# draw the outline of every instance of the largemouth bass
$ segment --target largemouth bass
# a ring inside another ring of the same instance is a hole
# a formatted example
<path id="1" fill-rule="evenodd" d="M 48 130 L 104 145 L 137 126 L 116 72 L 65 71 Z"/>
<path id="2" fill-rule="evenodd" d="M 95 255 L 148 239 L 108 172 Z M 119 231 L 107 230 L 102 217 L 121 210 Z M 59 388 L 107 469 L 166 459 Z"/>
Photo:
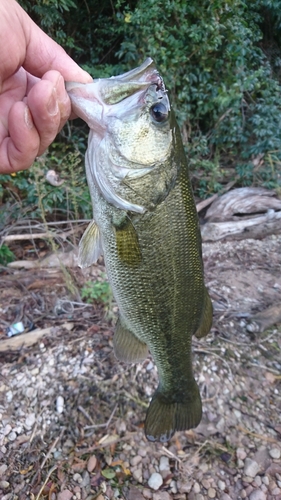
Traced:
<path id="1" fill-rule="evenodd" d="M 193 375 L 191 344 L 193 335 L 199 338 L 207 334 L 212 324 L 212 305 L 204 284 L 200 234 L 196 209 L 188 174 L 187 162 L 182 143 L 180 132 L 170 105 L 163 81 L 151 59 L 147 59 L 140 67 L 116 77 L 99 79 L 90 84 L 67 83 L 67 88 L 75 113 L 88 123 L 90 131 L 86 160 L 87 179 L 92 199 L 94 220 L 88 227 L 81 240 L 79 250 L 79 262 L 82 268 L 91 265 L 103 254 L 108 276 L 119 310 L 119 316 L 113 341 L 116 358 L 128 362 L 135 362 L 144 359 L 150 350 L 158 370 L 159 384 L 148 409 L 145 424 L 145 434 L 150 441 L 168 441 L 175 432 L 195 427 L 199 424 L 202 414 L 200 393 Z"/>

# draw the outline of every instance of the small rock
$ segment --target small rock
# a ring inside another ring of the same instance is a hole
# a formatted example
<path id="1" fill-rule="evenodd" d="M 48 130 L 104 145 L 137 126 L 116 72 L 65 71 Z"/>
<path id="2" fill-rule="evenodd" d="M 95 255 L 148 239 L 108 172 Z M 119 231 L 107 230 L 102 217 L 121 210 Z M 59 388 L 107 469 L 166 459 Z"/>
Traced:
<path id="1" fill-rule="evenodd" d="M 142 492 L 142 493 L 145 498 L 149 500 L 152 499 L 153 495 L 150 489 L 146 488 L 144 488 Z"/>
<path id="2" fill-rule="evenodd" d="M 159 466 L 159 470 L 162 471 L 166 470 L 170 470 L 169 459 L 169 458 L 165 456 L 161 456 Z"/>
<path id="3" fill-rule="evenodd" d="M 275 487 L 271 492 L 272 495 L 275 496 L 279 495 L 281 493 L 281 489 L 279 487 Z"/>
<path id="4" fill-rule="evenodd" d="M 254 478 L 257 474 L 259 470 L 259 466 L 258 463 L 250 458 L 246 458 L 245 460 L 244 471 L 244 475 L 249 476 L 252 478 Z"/>
<path id="5" fill-rule="evenodd" d="M 226 487 L 226 485 L 224 481 L 220 480 L 218 482 L 218 488 L 222 491 L 224 491 Z"/>
<path id="6" fill-rule="evenodd" d="M 201 470 L 204 475 L 209 469 L 209 467 L 207 463 L 204 462 L 200 464 L 199 465 L 200 472 Z"/>
<path id="7" fill-rule="evenodd" d="M 225 429 L 225 420 L 223 416 L 219 421 L 216 426 L 217 430 L 221 433 L 223 433 Z"/>
<path id="8" fill-rule="evenodd" d="M 255 488 L 259 488 L 261 486 L 262 482 L 261 477 L 258 475 L 257 475 L 254 480 L 253 485 Z"/>
<path id="9" fill-rule="evenodd" d="M 69 500 L 73 497 L 73 493 L 71 491 L 67 490 L 63 490 L 63 491 L 58 493 L 57 498 L 57 500 Z"/>
<path id="10" fill-rule="evenodd" d="M 11 425 L 10 424 L 6 424 L 2 432 L 3 432 L 4 436 L 7 436 L 10 432 L 12 429 Z"/>
<path id="11" fill-rule="evenodd" d="M 147 456 L 147 450 L 144 448 L 140 448 L 137 453 L 138 455 L 144 458 Z"/>
<path id="12" fill-rule="evenodd" d="M 178 490 L 177 489 L 177 484 L 175 480 L 172 480 L 170 484 L 170 487 L 171 493 L 176 494 Z"/>
<path id="13" fill-rule="evenodd" d="M 81 487 L 87 490 L 87 488 L 90 489 L 89 487 L 90 483 L 90 476 L 88 471 L 86 469 L 83 473 L 82 478 L 83 479 L 81 484 Z"/>
<path id="14" fill-rule="evenodd" d="M 264 476 L 262 479 L 262 481 L 267 487 L 269 484 L 269 480 L 268 476 Z"/>
<path id="15" fill-rule="evenodd" d="M 58 414 L 59 414 L 63 413 L 64 409 L 64 398 L 62 396 L 58 396 L 56 400 L 56 410 Z"/>
<path id="16" fill-rule="evenodd" d="M 148 484 L 151 489 L 158 490 L 163 483 L 163 481 L 162 477 L 159 473 L 155 472 L 149 477 Z"/>
<path id="17" fill-rule="evenodd" d="M 28 387 L 26 390 L 26 396 L 31 399 L 32 398 L 35 391 L 33 387 Z"/>
<path id="18" fill-rule="evenodd" d="M 2 464 L 1 466 L 0 464 L 0 476 L 4 474 L 6 471 L 8 467 L 6 464 Z"/>
<path id="19" fill-rule="evenodd" d="M 271 458 L 275 459 L 279 459 L 281 455 L 280 449 L 276 447 L 269 450 L 269 454 L 271 457 Z"/>
<path id="20" fill-rule="evenodd" d="M 232 500 L 234 499 L 230 499 L 232 498 L 227 494 L 225 493 L 221 495 L 220 500 Z"/>
<path id="21" fill-rule="evenodd" d="M 25 420 L 25 424 L 27 428 L 31 428 L 34 424 L 36 420 L 36 418 L 35 413 L 32 413 L 28 415 L 27 416 Z"/>
<path id="22" fill-rule="evenodd" d="M 194 493 L 200 493 L 201 489 L 199 483 L 195 482 L 193 486 L 193 489 Z"/>
<path id="23" fill-rule="evenodd" d="M 215 498 L 216 498 L 216 491 L 215 489 L 211 487 L 211 488 L 208 489 L 208 497 L 212 499 Z"/>
<path id="24" fill-rule="evenodd" d="M 208 490 L 211 486 L 210 481 L 207 479 L 203 479 L 202 482 L 203 487 Z"/>
<path id="25" fill-rule="evenodd" d="M 95 468 L 97 464 L 97 458 L 94 456 L 96 455 L 92 455 L 89 459 L 87 465 L 87 469 L 90 474 Z"/>
<path id="26" fill-rule="evenodd" d="M 245 493 L 246 491 L 246 497 L 250 497 L 249 496 L 252 492 L 254 489 L 255 488 L 251 485 L 250 485 L 246 488 Z"/>
<path id="27" fill-rule="evenodd" d="M 142 474 L 142 470 L 143 469 L 139 468 L 135 470 L 134 470 L 132 474 L 134 479 L 140 483 L 142 483 L 143 479 Z M 155 488 L 153 489 L 157 489 L 159 488 Z"/>
<path id="28" fill-rule="evenodd" d="M 9 435 L 7 436 L 10 442 L 11 441 L 16 441 L 14 440 L 18 437 L 17 436 L 16 432 L 12 431 L 11 431 Z"/>
<path id="29" fill-rule="evenodd" d="M 10 485 L 11 484 L 7 481 L 3 480 L 4 481 L 0 481 L 0 488 L 5 489 L 7 489 Z"/>
<path id="30" fill-rule="evenodd" d="M 132 466 L 136 466 L 142 461 L 142 457 L 138 455 L 137 455 L 133 457 L 132 457 L 130 461 L 131 465 Z"/>
<path id="31" fill-rule="evenodd" d="M 144 500 L 144 496 L 143 496 L 141 491 L 136 486 L 132 485 L 129 488 L 128 495 L 126 495 L 126 500 Z M 109 496 L 108 493 L 108 489 L 107 491 L 107 495 L 110 499 L 117 496 L 119 497 L 119 493 L 118 495 L 113 494 L 113 496 Z M 118 494 L 118 489 L 117 492 Z"/>
<path id="32" fill-rule="evenodd" d="M 237 458 L 241 460 L 244 460 L 245 459 L 247 455 L 244 449 L 242 448 L 237 448 L 236 453 Z"/>
<path id="33" fill-rule="evenodd" d="M 82 477 L 79 473 L 75 473 L 73 476 L 73 480 L 78 483 L 81 484 L 83 482 L 83 478 Z"/>
<path id="34" fill-rule="evenodd" d="M 253 491 L 252 492 L 249 497 L 249 500 L 266 500 L 266 498 L 267 498 L 265 494 L 262 490 L 258 489 L 257 489 Z"/>
<path id="35" fill-rule="evenodd" d="M 157 492 L 153 494 L 153 500 L 171 500 L 171 498 L 168 492 L 164 491 L 160 491 L 162 492 Z"/>
<path id="36" fill-rule="evenodd" d="M 268 450 L 265 446 L 261 446 L 255 454 L 253 458 L 253 460 L 257 462 L 259 466 L 259 472 L 263 474 L 270 465 L 272 463 L 269 455 Z"/>
<path id="37" fill-rule="evenodd" d="M 192 486 L 190 482 L 189 481 L 183 482 L 179 480 L 176 484 L 177 484 L 177 488 L 180 493 L 190 493 Z"/>

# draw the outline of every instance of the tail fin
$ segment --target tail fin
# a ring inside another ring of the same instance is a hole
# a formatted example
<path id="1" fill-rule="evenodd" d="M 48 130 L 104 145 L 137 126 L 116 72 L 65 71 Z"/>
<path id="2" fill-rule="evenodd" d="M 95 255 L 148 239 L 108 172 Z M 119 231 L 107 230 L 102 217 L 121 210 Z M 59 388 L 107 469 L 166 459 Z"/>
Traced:
<path id="1" fill-rule="evenodd" d="M 200 423 L 202 415 L 202 405 L 199 390 L 194 379 L 194 383 L 196 386 L 196 391 L 194 391 L 192 399 L 190 397 L 188 401 L 171 402 L 164 396 L 160 392 L 156 391 L 147 412 L 145 424 L 145 432 L 146 436 L 149 441 L 157 441 L 164 442 L 169 441 L 176 431 L 181 431 L 196 427 Z"/>

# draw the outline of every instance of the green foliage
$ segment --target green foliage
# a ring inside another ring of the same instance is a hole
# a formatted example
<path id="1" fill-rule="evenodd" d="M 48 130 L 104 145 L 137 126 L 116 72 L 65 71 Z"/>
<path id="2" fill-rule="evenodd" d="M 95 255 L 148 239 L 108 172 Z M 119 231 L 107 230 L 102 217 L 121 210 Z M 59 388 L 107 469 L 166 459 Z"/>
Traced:
<path id="1" fill-rule="evenodd" d="M 5 217 L 11 208 L 11 218 L 16 219 L 23 216 L 35 219 L 43 219 L 42 210 L 46 219 L 58 220 L 65 219 L 74 220 L 80 218 L 92 218 L 92 209 L 90 195 L 87 186 L 83 163 L 84 159 L 82 153 L 67 144 L 55 142 L 43 156 L 37 159 L 29 170 L 10 175 L 0 175 L 0 197 L 5 205 Z M 55 170 L 64 179 L 64 183 L 60 186 L 54 186 L 49 184 L 46 180 L 45 175 L 49 169 Z M 1 212 L 0 214 L 0 226 L 1 224 Z"/>
<path id="2" fill-rule="evenodd" d="M 91 303 L 94 301 L 100 303 L 108 308 L 111 304 L 112 300 L 112 293 L 111 288 L 109 284 L 105 279 L 104 273 L 101 277 L 101 280 L 93 281 L 87 281 L 81 290 L 81 297 L 86 300 L 87 303 Z"/>
<path id="3" fill-rule="evenodd" d="M 241 184 L 255 183 L 255 177 L 253 160 L 257 155 L 264 154 L 263 168 L 259 176 L 260 183 L 264 185 L 270 181 L 272 185 L 278 185 L 281 181 L 272 171 L 267 161 L 268 154 L 273 151 L 278 160 L 281 159 L 281 95 L 279 83 L 273 76 L 270 64 L 261 48 L 263 37 L 262 28 L 265 14 L 270 15 L 275 14 L 275 26 L 280 29 L 280 12 L 281 2 L 257 1 L 249 2 L 217 0 L 211 3 L 207 0 L 186 2 L 186 0 L 166 1 L 165 6 L 152 0 L 139 0 L 135 9 L 125 8 L 128 23 L 124 38 L 118 53 L 121 58 L 132 65 L 136 65 L 149 55 L 156 60 L 158 69 L 165 77 L 166 84 L 180 124 L 191 166 L 195 170 L 201 169 L 209 186 L 211 170 L 211 190 L 216 192 L 220 187 L 219 181 L 221 165 L 229 156 L 237 165 L 236 176 Z M 201 182 L 200 194 L 206 194 L 202 190 Z"/>
<path id="4" fill-rule="evenodd" d="M 9 263 L 15 260 L 15 256 L 8 246 L 3 244 L 0 248 L 0 265 L 5 266 Z"/>
<path id="5" fill-rule="evenodd" d="M 165 0 L 159 3 L 152 0 L 89 0 L 82 2 L 75 0 L 19 0 L 25 9 L 44 30 L 66 48 L 72 57 L 95 77 L 107 77 L 133 68 L 149 56 L 154 59 L 164 79 L 181 128 L 197 194 L 205 196 L 221 189 L 225 174 L 228 181 L 235 178 L 238 185 L 255 184 L 280 188 L 281 136 L 281 49 L 281 0 L 213 0 Z M 64 187 L 45 194 L 44 201 L 49 211 L 65 202 Z M 24 177 L 22 181 L 24 193 L 32 188 Z M 257 169 L 256 157 L 263 157 Z"/>

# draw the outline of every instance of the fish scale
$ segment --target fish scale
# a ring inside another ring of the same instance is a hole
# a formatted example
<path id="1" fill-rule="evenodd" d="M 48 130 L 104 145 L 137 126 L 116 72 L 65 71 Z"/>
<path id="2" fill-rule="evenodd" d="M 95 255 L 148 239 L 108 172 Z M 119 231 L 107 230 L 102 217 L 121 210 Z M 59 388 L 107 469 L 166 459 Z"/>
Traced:
<path id="1" fill-rule="evenodd" d="M 108 276 L 119 310 L 119 318 L 114 336 L 114 348 L 117 358 L 127 362 L 134 362 L 145 358 L 150 350 L 158 370 L 159 384 L 148 409 L 145 424 L 145 433 L 149 440 L 163 442 L 169 440 L 175 432 L 197 426 L 202 416 L 200 393 L 193 375 L 191 350 L 192 336 L 202 337 L 208 333 L 212 322 L 212 308 L 209 296 L 204 284 L 201 241 L 197 214 L 188 173 L 187 162 L 179 130 L 170 107 L 164 84 L 159 85 L 159 75 L 150 59 L 139 68 L 117 78 L 112 86 L 112 79 L 102 79 L 87 86 L 87 102 L 81 102 L 83 86 L 79 86 L 79 103 L 75 94 L 77 85 L 69 93 L 75 113 L 84 118 L 92 129 L 93 140 L 89 139 L 86 164 L 87 177 L 92 200 L 94 220 L 81 239 L 79 257 L 82 267 L 97 259 L 98 249 L 103 253 Z M 116 171 L 120 167 L 127 172 L 124 178 Z M 104 134 L 99 141 L 101 116 Z M 97 177 L 99 173 L 104 176 L 103 186 Z M 103 104 L 99 88 L 103 89 L 102 96 L 108 100 Z M 115 166 L 111 168 L 111 158 L 115 158 Z M 121 90 L 111 95 L 120 84 Z M 134 168 L 140 173 L 136 177 Z M 102 112 L 97 106 L 104 106 Z M 88 97 L 92 91 L 92 101 Z"/>

